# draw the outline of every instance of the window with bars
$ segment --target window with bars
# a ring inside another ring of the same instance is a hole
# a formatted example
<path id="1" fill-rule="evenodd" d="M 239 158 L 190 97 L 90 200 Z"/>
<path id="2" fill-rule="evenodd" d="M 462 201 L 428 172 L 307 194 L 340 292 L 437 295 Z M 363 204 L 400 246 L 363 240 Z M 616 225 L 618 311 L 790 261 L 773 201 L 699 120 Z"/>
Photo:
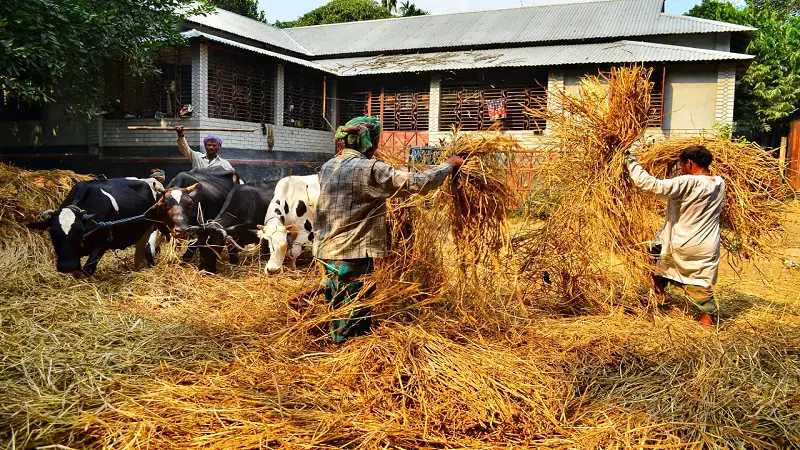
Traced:
<path id="1" fill-rule="evenodd" d="M 274 123 L 274 83 L 275 65 L 271 60 L 242 52 L 233 51 L 214 46 L 209 48 L 208 91 L 208 113 L 210 118 L 214 118 L 261 123 Z"/>
<path id="2" fill-rule="evenodd" d="M 330 129 L 325 118 L 328 114 L 322 110 L 327 107 L 327 103 L 324 99 L 325 79 L 322 74 L 294 66 L 286 66 L 284 80 L 284 125 L 293 127 L 325 131 Z"/>
<path id="3" fill-rule="evenodd" d="M 183 106 L 192 103 L 191 58 L 185 48 L 176 47 L 162 53 L 160 59 L 155 63 L 157 74 L 140 77 L 135 75 L 123 61 L 112 62 L 109 68 L 109 76 L 106 81 L 106 91 L 110 101 L 110 110 L 106 116 L 110 118 L 118 118 L 131 117 L 152 118 L 158 114 L 164 117 L 178 117 Z"/>
<path id="4" fill-rule="evenodd" d="M 503 129 L 543 132 L 546 126 L 545 120 L 532 118 L 525 112 L 526 108 L 535 108 L 547 103 L 547 74 L 539 72 L 509 71 L 483 71 L 459 74 L 442 81 L 440 108 L 440 129 L 448 129 L 454 126 L 464 131 L 478 131 L 487 130 L 493 126 L 499 126 Z M 492 101 L 505 107 L 504 118 L 497 120 L 492 118 L 490 108 Z"/>
<path id="5" fill-rule="evenodd" d="M 650 80 L 653 84 L 653 87 L 650 98 L 651 106 L 648 123 L 648 127 L 654 127 L 659 128 L 663 126 L 664 100 L 666 76 L 666 67 L 654 67 Z"/>
<path id="6" fill-rule="evenodd" d="M 427 131 L 429 127 L 430 83 L 428 75 L 395 75 L 397 76 L 366 77 L 354 83 L 341 82 L 340 87 L 342 94 L 338 100 L 338 118 L 341 123 L 358 116 L 380 116 L 383 131 Z"/>

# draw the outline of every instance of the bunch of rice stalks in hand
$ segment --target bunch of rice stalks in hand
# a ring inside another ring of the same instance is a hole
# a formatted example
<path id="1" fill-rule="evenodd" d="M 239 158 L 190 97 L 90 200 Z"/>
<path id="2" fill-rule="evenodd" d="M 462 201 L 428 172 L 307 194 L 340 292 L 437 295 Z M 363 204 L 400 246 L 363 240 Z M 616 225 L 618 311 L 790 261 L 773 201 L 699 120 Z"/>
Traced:
<path id="1" fill-rule="evenodd" d="M 519 149 L 518 144 L 511 138 L 500 136 L 469 135 L 454 133 L 451 141 L 445 149 L 445 157 L 460 155 L 464 158 L 464 163 L 451 180 L 443 185 L 442 190 L 445 195 L 444 208 L 448 213 L 451 230 L 459 256 L 459 261 L 463 269 L 465 265 L 483 263 L 493 260 L 499 266 L 498 254 L 504 248 L 508 248 L 510 243 L 509 222 L 509 213 L 518 207 L 519 198 L 511 183 L 511 177 L 507 162 L 507 153 Z"/>
<path id="2" fill-rule="evenodd" d="M 793 193 L 790 187 L 782 178 L 779 160 L 757 145 L 721 139 L 695 138 L 682 138 L 659 142 L 645 149 L 637 155 L 644 168 L 656 177 L 666 178 L 678 168 L 680 152 L 688 146 L 704 145 L 712 154 L 715 159 L 710 168 L 713 175 L 720 175 L 726 183 L 726 196 L 721 219 L 721 245 L 728 250 L 730 255 L 747 258 L 760 255 L 769 255 L 781 230 L 784 211 L 784 201 Z"/>
<path id="3" fill-rule="evenodd" d="M 654 201 L 639 194 L 631 184 L 624 166 L 625 154 L 643 135 L 647 127 L 652 84 L 649 80 L 650 70 L 633 66 L 582 79 L 579 92 L 573 95 L 565 91 L 550 92 L 552 108 L 543 107 L 527 110 L 530 115 L 547 121 L 554 138 L 552 147 L 542 152 L 540 162 L 533 171 L 538 184 L 536 188 L 555 200 L 558 205 L 542 229 L 531 237 L 525 244 L 523 269 L 535 273 L 546 273 L 554 279 L 545 289 L 556 291 L 558 307 L 574 312 L 587 309 L 603 309 L 621 300 L 627 303 L 636 295 L 636 288 L 645 282 L 651 263 L 640 243 L 654 236 L 656 224 L 649 222 Z"/>

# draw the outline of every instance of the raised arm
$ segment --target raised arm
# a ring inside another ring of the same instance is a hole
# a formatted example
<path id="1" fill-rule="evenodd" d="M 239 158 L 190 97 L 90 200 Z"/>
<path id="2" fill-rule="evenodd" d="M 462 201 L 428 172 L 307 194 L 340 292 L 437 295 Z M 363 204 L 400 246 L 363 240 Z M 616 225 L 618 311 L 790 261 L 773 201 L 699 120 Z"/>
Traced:
<path id="1" fill-rule="evenodd" d="M 642 167 L 633 155 L 627 155 L 626 165 L 631 178 L 635 186 L 640 189 L 654 194 L 661 198 L 668 199 L 680 199 L 689 193 L 691 189 L 691 185 L 690 180 L 681 177 L 669 179 L 659 179 L 651 175 L 646 171 Z"/>
<path id="2" fill-rule="evenodd" d="M 192 164 L 193 168 L 198 167 L 199 161 L 202 157 L 201 153 L 193 151 L 189 146 L 185 138 L 182 125 L 175 128 L 176 132 L 178 136 L 177 143 L 179 150 L 187 159 Z"/>
<path id="3" fill-rule="evenodd" d="M 441 186 L 449 174 L 459 167 L 463 162 L 462 158 L 455 157 L 440 165 L 423 172 L 409 172 L 397 170 L 390 165 L 379 161 L 374 161 L 372 183 L 377 189 L 377 196 L 382 198 L 399 197 L 405 197 L 415 194 L 423 195 Z"/>

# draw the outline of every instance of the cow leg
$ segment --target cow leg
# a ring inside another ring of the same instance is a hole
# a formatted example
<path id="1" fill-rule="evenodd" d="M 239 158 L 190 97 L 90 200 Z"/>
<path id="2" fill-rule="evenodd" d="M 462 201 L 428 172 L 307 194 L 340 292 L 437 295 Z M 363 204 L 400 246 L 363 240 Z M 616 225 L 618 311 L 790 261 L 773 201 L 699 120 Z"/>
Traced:
<path id="1" fill-rule="evenodd" d="M 150 266 L 154 265 L 153 255 L 150 255 L 148 246 L 152 229 L 153 228 L 148 228 L 148 230 L 144 233 L 142 235 L 135 245 L 134 265 L 134 269 L 138 270 L 144 267 L 145 265 Z"/>
<path id="2" fill-rule="evenodd" d="M 231 264 L 237 265 L 241 262 L 240 261 L 238 253 L 239 253 L 238 249 L 236 248 L 232 245 L 227 245 L 228 255 L 230 265 Z"/>
<path id="3" fill-rule="evenodd" d="M 303 247 L 300 244 L 294 243 L 287 253 L 288 258 L 286 262 L 287 267 L 291 269 L 296 269 L 296 261 L 298 257 L 302 252 Z"/>
<path id="4" fill-rule="evenodd" d="M 217 253 L 211 248 L 204 246 L 200 248 L 200 260 L 199 269 L 212 273 L 216 273 L 217 269 Z"/>
<path id="5" fill-rule="evenodd" d="M 91 250 L 86 263 L 83 268 L 83 272 L 87 275 L 93 275 L 96 271 L 100 260 L 104 254 L 106 250 L 105 248 L 96 247 Z"/>
<path id="6" fill-rule="evenodd" d="M 191 262 L 197 250 L 197 245 L 193 244 L 189 246 L 189 247 L 182 257 L 183 262 L 187 263 Z"/>

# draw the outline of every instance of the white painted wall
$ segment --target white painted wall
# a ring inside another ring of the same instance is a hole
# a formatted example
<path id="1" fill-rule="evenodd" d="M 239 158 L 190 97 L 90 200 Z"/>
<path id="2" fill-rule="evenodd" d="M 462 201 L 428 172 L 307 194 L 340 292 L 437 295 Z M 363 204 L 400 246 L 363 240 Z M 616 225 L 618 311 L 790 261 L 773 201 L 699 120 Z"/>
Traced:
<path id="1" fill-rule="evenodd" d="M 715 123 L 718 70 L 716 65 L 702 65 L 672 66 L 667 68 L 667 74 L 665 86 L 664 120 L 663 131 L 675 134 L 685 134 L 689 131 L 703 131 L 712 130 Z"/>

